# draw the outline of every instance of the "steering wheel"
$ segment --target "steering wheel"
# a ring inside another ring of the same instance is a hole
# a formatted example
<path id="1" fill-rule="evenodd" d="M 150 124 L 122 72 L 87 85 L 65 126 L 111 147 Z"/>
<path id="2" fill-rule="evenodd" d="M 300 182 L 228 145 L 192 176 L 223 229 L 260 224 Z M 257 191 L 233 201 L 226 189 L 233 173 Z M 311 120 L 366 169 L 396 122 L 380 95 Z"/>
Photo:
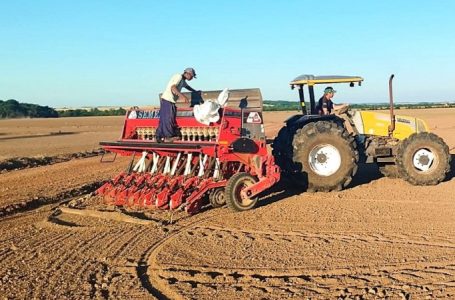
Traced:
<path id="1" fill-rule="evenodd" d="M 349 108 L 349 105 L 347 105 L 336 111 L 337 114 L 343 114 L 347 112 Z"/>

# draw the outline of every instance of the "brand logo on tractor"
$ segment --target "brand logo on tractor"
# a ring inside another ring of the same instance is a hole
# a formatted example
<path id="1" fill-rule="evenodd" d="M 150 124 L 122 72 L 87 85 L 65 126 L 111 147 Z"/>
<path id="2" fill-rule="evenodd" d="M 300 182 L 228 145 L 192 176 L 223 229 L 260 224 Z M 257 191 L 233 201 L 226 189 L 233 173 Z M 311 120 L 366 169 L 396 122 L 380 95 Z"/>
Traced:
<path id="1" fill-rule="evenodd" d="M 257 112 L 250 112 L 247 118 L 247 123 L 259 124 L 263 122 L 262 121 L 260 114 Z"/>

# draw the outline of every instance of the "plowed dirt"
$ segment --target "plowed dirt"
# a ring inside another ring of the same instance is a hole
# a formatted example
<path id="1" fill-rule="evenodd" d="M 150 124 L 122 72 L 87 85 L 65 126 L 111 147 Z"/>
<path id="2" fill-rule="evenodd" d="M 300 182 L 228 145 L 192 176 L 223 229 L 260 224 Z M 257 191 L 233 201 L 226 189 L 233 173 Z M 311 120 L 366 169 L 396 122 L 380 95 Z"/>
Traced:
<path id="1" fill-rule="evenodd" d="M 416 187 L 401 180 L 382 177 L 374 165 L 361 165 L 355 179 L 345 191 L 330 193 L 302 193 L 286 182 L 279 183 L 260 199 L 259 207 L 243 213 L 234 213 L 226 208 L 209 209 L 190 217 L 183 213 L 170 213 L 161 211 L 131 212 L 104 205 L 100 199 L 90 193 L 101 183 L 126 167 L 128 159 L 121 159 L 109 164 L 99 163 L 100 157 L 76 158 L 58 163 L 0 173 L 0 297 L 7 299 L 226 299 L 337 299 L 410 299 L 455 298 L 455 120 L 455 110 L 406 110 L 399 113 L 425 118 L 433 131 L 444 139 L 452 150 L 452 170 L 446 181 L 436 186 Z M 61 124 L 62 120 L 27 120 L 1 121 L 0 154 L 3 159 L 71 154 L 94 149 L 99 140 L 114 140 L 119 134 L 124 118 L 72 119 L 70 125 Z M 286 117 L 294 113 L 265 113 L 266 129 L 269 137 L 273 137 Z M 66 126 L 79 126 L 79 133 L 69 136 L 59 135 L 25 137 L 47 131 L 67 131 Z M 14 129 L 15 139 L 6 139 L 9 125 Z M 34 121 L 35 132 L 25 123 Z M 28 152 L 23 149 L 23 143 L 31 145 Z M 29 133 L 18 130 L 28 126 Z"/>

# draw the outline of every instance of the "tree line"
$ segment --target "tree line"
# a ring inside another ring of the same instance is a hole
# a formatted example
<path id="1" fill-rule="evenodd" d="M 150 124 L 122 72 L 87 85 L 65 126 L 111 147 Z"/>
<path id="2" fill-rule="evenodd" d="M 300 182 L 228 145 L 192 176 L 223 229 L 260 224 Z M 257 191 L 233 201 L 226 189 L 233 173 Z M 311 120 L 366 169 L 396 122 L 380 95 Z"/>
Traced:
<path id="1" fill-rule="evenodd" d="M 126 110 L 120 107 L 121 108 L 113 109 L 113 108 L 106 110 L 99 110 L 98 108 L 84 109 L 75 109 L 59 110 L 58 113 L 59 117 L 70 117 L 91 116 L 117 116 L 122 115 L 122 116 L 126 114 Z"/>
<path id="2" fill-rule="evenodd" d="M 58 117 L 58 112 L 54 109 L 50 107 L 46 106 L 42 106 L 34 104 L 24 103 L 19 103 L 17 100 L 11 99 L 6 101 L 0 100 L 0 118 L 27 118 L 25 117 L 34 118 L 53 118 Z"/>
<path id="3" fill-rule="evenodd" d="M 127 110 L 121 108 L 116 109 L 100 110 L 98 108 L 86 109 L 75 109 L 59 110 L 46 106 L 42 106 L 35 104 L 21 103 L 13 99 L 4 101 L 0 100 L 0 119 L 13 118 L 48 118 L 69 117 L 92 116 L 110 116 L 125 115 Z"/>
<path id="4" fill-rule="evenodd" d="M 300 101 L 275 100 L 263 100 L 263 111 L 301 111 Z M 419 103 L 395 103 L 394 106 L 395 109 L 414 109 L 437 108 L 455 108 L 455 102 L 421 102 Z M 386 110 L 390 108 L 389 103 L 367 103 L 365 104 L 350 104 L 350 108 L 360 110 Z M 305 102 L 306 107 L 308 110 L 310 106 L 310 102 Z"/>
<path id="5" fill-rule="evenodd" d="M 9 118 L 47 118 L 70 117 L 93 116 L 122 116 L 126 114 L 126 110 L 120 107 L 116 109 L 114 108 L 103 110 L 97 108 L 85 109 L 71 109 L 59 110 L 46 106 L 42 106 L 34 104 L 25 103 L 21 103 L 13 99 L 4 101 L 0 99 L 0 119 Z M 272 100 L 264 100 L 263 106 L 265 111 L 300 111 L 300 101 Z M 394 105 L 395 109 L 420 108 L 455 107 L 455 103 L 452 102 L 444 103 L 420 102 L 422 103 L 405 104 L 399 103 Z M 390 108 L 388 103 L 383 103 L 381 104 L 351 104 L 350 107 L 354 109 L 363 110 L 382 110 Z M 306 102 L 306 107 L 309 108 L 310 104 Z"/>

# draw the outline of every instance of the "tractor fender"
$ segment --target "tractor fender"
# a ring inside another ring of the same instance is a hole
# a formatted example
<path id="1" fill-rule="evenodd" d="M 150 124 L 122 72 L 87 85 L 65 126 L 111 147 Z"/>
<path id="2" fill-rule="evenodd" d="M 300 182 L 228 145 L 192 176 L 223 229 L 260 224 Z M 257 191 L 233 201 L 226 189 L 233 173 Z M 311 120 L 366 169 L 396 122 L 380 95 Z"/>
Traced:
<path id="1" fill-rule="evenodd" d="M 303 115 L 299 114 L 301 115 L 295 115 L 289 118 L 285 121 L 286 125 L 288 128 L 292 128 L 296 130 L 301 128 L 306 125 L 313 122 L 322 121 L 327 121 L 334 122 L 340 125 L 341 126 L 343 126 L 344 120 L 341 118 L 337 116 L 332 114 L 330 115 Z"/>

